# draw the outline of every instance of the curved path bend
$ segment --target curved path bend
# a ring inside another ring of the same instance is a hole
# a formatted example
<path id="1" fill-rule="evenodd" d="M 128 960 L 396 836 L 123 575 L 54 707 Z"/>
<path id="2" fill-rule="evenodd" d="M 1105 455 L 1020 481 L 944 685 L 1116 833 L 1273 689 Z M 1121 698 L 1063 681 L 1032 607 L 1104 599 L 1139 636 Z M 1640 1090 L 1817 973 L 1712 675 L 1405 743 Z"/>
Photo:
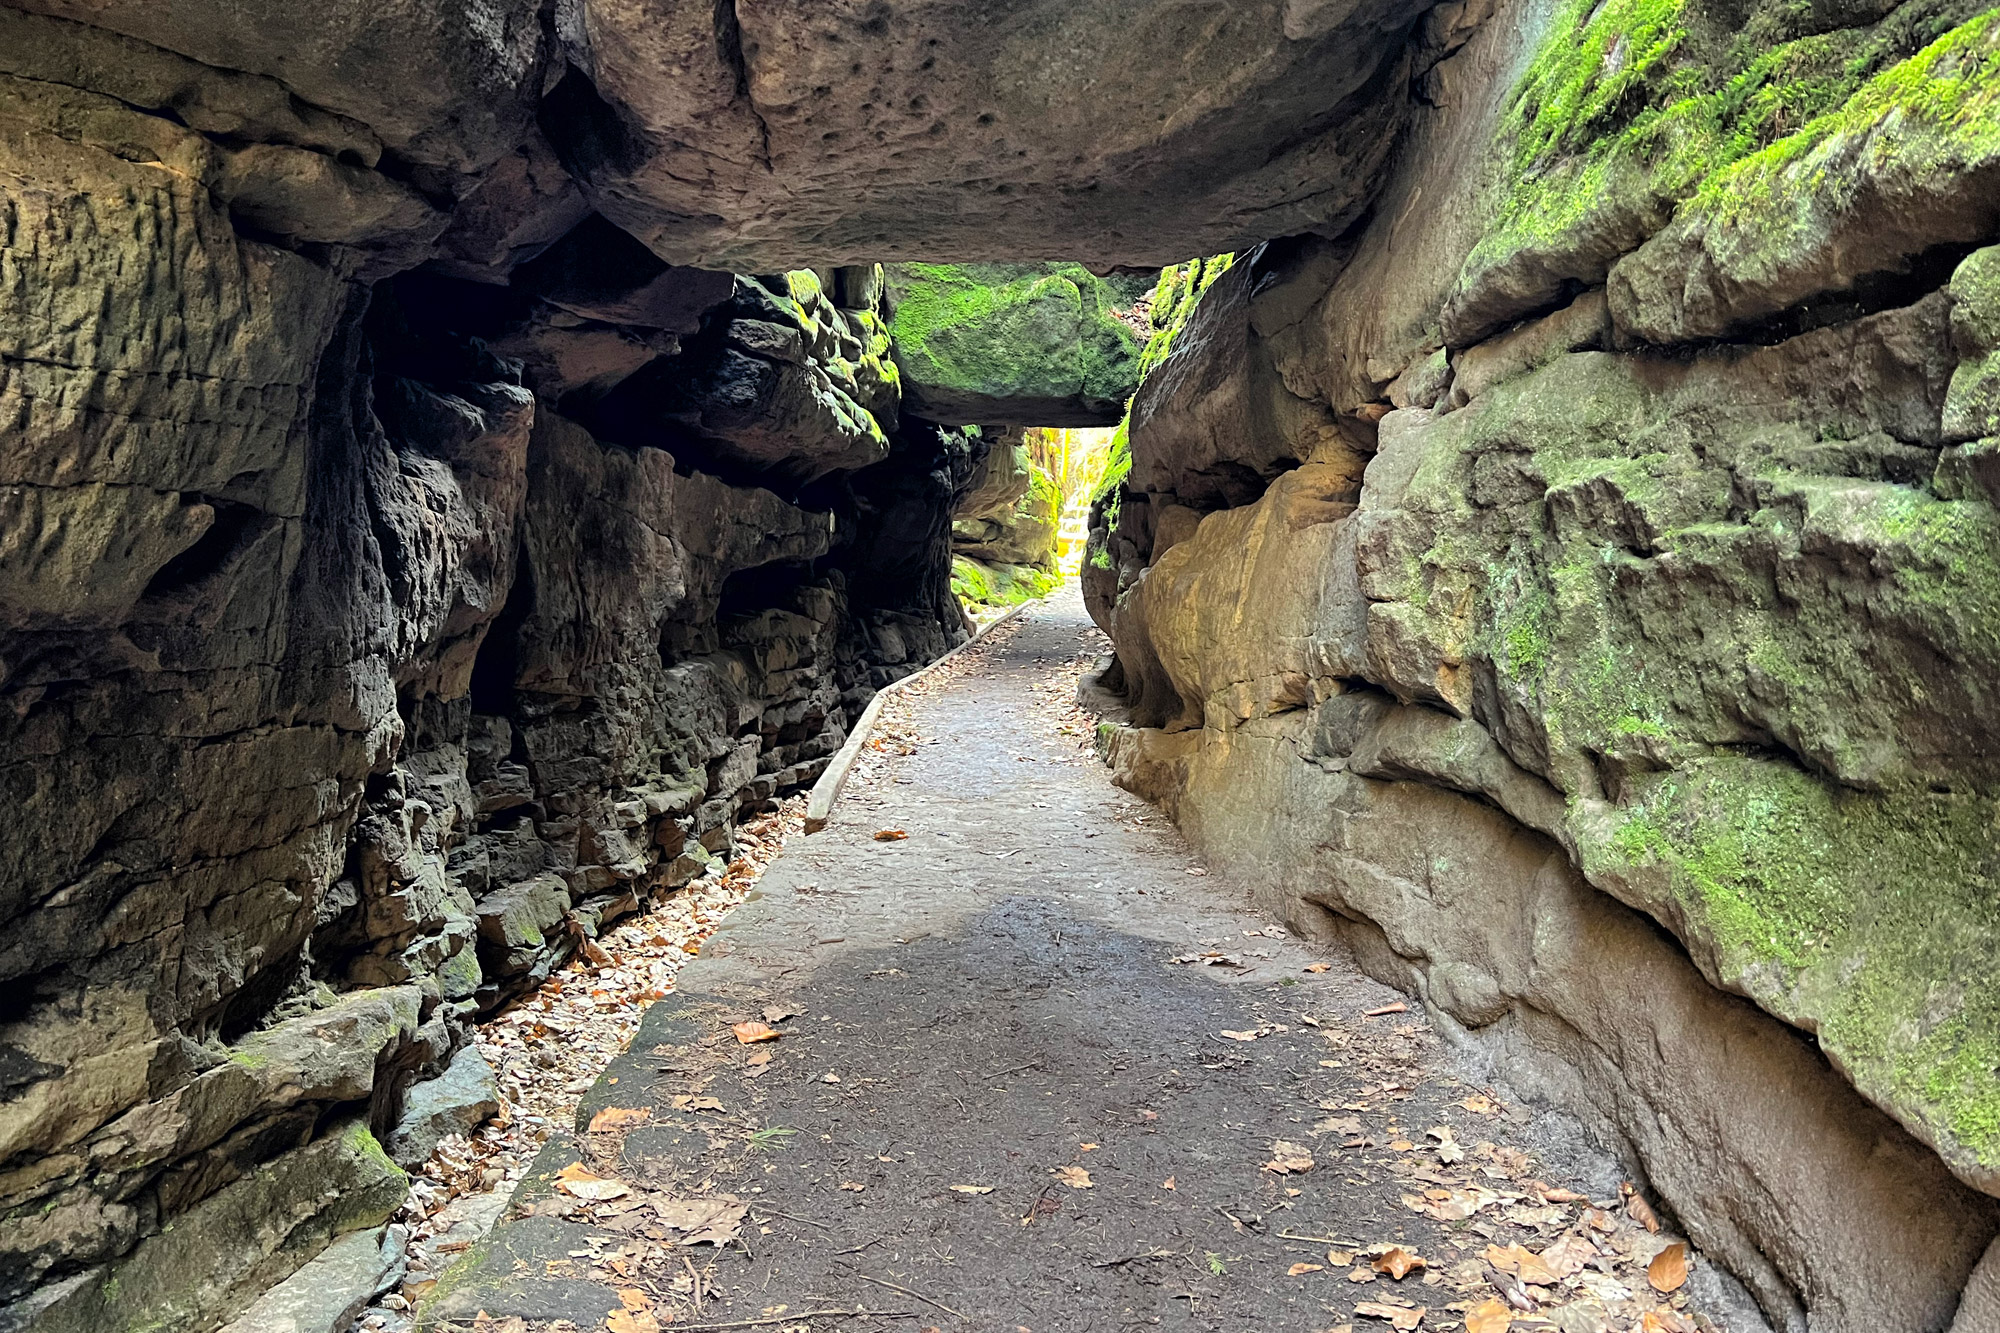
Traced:
<path id="1" fill-rule="evenodd" d="M 1076 675 L 1103 645 L 1072 590 L 1031 611 L 894 703 L 825 832 L 793 843 L 583 1102 L 577 1132 L 552 1139 L 498 1231 L 443 1280 L 422 1313 L 423 1326 L 492 1329 L 961 1329 L 1011 1333 L 1085 1333 L 1132 1328 L 1268 1333 L 1457 1328 L 1513 1281 L 1482 1257 L 1515 1244 L 1577 1263 L 1513 1329 L 1630 1330 L 1750 1326 L 1694 1313 L 1733 1304 L 1704 1262 L 1674 1303 L 1647 1286 L 1646 1263 L 1670 1236 L 1644 1231 L 1619 1202 L 1619 1175 L 1554 1117 L 1529 1115 L 1456 1072 L 1420 1012 L 1332 951 L 1296 939 L 1251 910 L 1222 867 L 1204 868 L 1158 813 L 1110 784 L 1073 702 Z M 1426 1262 L 1399 1280 L 1375 1270 L 1374 1253 L 1395 1245 Z M 775 1028 L 776 1039 L 741 1044 L 733 1024 Z"/>

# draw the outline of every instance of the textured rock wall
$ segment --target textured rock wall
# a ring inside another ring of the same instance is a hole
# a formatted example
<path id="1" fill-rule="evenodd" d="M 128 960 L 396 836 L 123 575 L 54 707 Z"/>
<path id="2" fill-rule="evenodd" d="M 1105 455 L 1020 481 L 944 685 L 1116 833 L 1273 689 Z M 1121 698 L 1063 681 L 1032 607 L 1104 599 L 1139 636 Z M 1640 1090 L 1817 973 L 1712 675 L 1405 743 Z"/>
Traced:
<path id="1" fill-rule="evenodd" d="M 0 790 L 10 810 L 0 861 L 0 1328 L 213 1328 L 342 1233 L 378 1224 L 400 1204 L 419 1135 L 393 1135 L 411 1088 L 449 1063 L 472 1022 L 549 974 L 607 922 L 727 859 L 736 819 L 812 782 L 873 689 L 959 641 L 963 619 L 949 592 L 951 511 L 984 455 L 977 436 L 903 418 L 875 268 L 753 279 L 672 267 L 597 215 L 533 123 L 551 67 L 537 13 L 407 7 L 352 22 L 265 6 L 207 17 L 104 4 L 0 11 L 0 151 L 7 292 L 0 324 Z"/>
<path id="2" fill-rule="evenodd" d="M 1133 406 L 1128 478 L 1100 503 L 1085 591 L 1118 648 L 1104 679 L 1130 724 L 1106 735 L 1119 780 L 1165 804 L 1201 844 L 1244 864 L 1297 925 L 1348 939 L 1370 970 L 1413 991 L 1519 1085 L 1574 1109 L 1643 1173 L 1782 1328 L 1944 1330 L 2000 1222 L 2000 848 L 1990 685 L 2000 667 L 2000 524 L 1991 472 L 1990 279 L 2000 228 L 1987 175 L 1999 68 L 1992 15 L 1926 3 L 1852 11 L 1612 4 L 1440 8 L 1426 19 L 1415 114 L 1370 221 L 1344 238 L 1267 245 L 1211 286 Z"/>

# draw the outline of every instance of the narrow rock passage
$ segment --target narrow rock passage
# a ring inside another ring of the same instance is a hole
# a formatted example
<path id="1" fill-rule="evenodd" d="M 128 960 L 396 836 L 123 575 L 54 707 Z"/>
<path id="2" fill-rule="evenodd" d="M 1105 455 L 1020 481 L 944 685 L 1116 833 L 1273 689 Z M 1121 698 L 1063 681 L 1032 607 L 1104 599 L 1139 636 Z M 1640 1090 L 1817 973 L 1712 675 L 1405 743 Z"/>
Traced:
<path id="1" fill-rule="evenodd" d="M 517 1329 L 936 1328 L 1072 1333 L 1125 1328 L 1268 1330 L 1506 1328 L 1504 1289 L 1519 1295 L 1514 1329 L 1704 1330 L 1725 1293 L 1699 1257 L 1686 1287 L 1674 1280 L 1671 1230 L 1647 1231 L 1609 1162 L 1453 1072 L 1415 1005 L 1246 909 L 1222 867 L 1200 867 L 1161 815 L 1109 784 L 1069 703 L 1079 665 L 1101 644 L 1072 591 L 1031 610 L 897 705 L 825 833 L 791 844 L 582 1103 L 576 1131 L 550 1140 L 500 1229 L 442 1282 L 422 1314 L 426 1326 Z M 735 1024 L 768 1025 L 777 1038 L 740 1043 Z"/>

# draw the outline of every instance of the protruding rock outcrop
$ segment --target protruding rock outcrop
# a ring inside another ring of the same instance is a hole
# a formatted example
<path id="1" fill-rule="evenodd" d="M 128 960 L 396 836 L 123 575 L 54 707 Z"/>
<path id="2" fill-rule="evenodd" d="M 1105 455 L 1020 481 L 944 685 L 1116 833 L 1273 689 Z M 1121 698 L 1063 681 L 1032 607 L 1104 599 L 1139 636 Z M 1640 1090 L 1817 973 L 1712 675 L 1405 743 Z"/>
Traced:
<path id="1" fill-rule="evenodd" d="M 1401 40 L 1426 7 L 1406 0 L 1245 0 L 1225 6 L 1072 4 L 1065 0 L 1008 0 L 971 16 L 954 0 L 809 8 L 738 0 L 712 5 L 665 0 L 584 0 L 557 27 L 572 74 L 541 116 L 605 213 L 673 262 L 761 271 L 788 263 L 979 258 L 1069 259 L 1096 266 L 1157 265 L 1303 231 L 1336 234 L 1361 214 L 1400 115 L 1409 71 Z"/>

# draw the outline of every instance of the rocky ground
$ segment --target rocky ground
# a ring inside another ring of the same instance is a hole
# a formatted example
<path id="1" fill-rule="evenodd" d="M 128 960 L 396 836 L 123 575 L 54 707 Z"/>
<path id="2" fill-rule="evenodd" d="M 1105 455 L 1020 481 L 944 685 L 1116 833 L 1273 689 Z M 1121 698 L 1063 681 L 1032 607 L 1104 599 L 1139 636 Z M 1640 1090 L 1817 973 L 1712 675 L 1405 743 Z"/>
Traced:
<path id="1" fill-rule="evenodd" d="M 505 1222 L 422 1296 L 421 1327 L 495 1332 L 752 1328 L 1192 1329 L 1685 1331 L 1758 1327 L 1736 1294 L 1571 1127 L 1471 1078 L 1404 997 L 1250 911 L 1228 865 L 1202 865 L 1159 814 L 1110 785 L 1092 750 L 1093 721 L 1075 707 L 1075 680 L 1102 648 L 1073 594 L 1036 608 L 893 703 L 825 834 L 793 841 L 684 971 L 528 1169 Z M 528 1065 L 630 1022 L 630 1004 L 579 1007 L 583 1027 L 562 1031 L 533 1008 L 505 1029 Z"/>

